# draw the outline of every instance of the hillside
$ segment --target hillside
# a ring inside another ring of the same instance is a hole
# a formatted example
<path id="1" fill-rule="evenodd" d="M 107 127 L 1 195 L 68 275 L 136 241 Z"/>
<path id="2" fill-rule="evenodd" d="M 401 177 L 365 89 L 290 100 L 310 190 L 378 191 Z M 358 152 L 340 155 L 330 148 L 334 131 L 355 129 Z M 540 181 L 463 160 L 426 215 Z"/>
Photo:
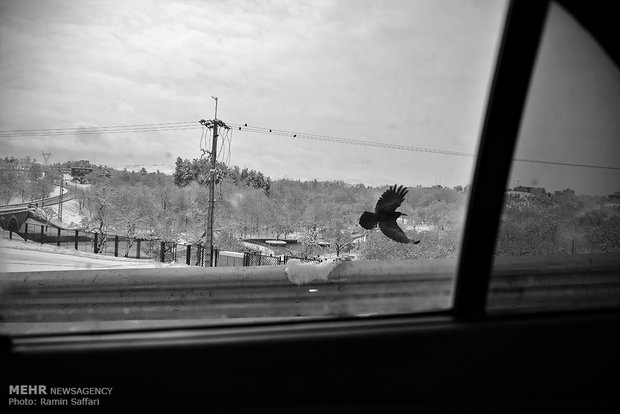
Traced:
<path id="1" fill-rule="evenodd" d="M 399 208 L 406 216 L 400 224 L 410 237 L 423 240 L 419 246 L 403 245 L 391 241 L 376 231 L 365 232 L 358 223 L 362 211 L 372 211 L 378 199 L 389 185 L 374 187 L 337 181 L 306 181 L 286 179 L 273 180 L 259 171 L 217 164 L 214 223 L 216 247 L 223 250 L 242 251 L 247 248 L 241 241 L 248 238 L 266 238 L 275 239 L 293 236 L 301 242 L 285 253 L 295 255 L 306 255 L 353 252 L 357 258 L 370 259 L 451 257 L 458 253 L 468 192 L 436 186 L 432 188 L 409 186 L 405 201 Z M 208 216 L 209 196 L 208 187 L 210 164 L 204 160 L 183 160 L 178 158 L 175 174 L 150 173 L 143 169 L 137 172 L 98 167 L 87 177 L 91 187 L 76 188 L 76 199 L 63 205 L 63 221 L 108 234 L 195 244 L 204 243 Z M 619 209 L 603 198 L 583 196 L 559 197 L 548 194 L 539 195 L 508 191 L 497 248 L 498 255 L 528 255 L 620 251 Z M 330 252 L 325 251 L 324 243 L 330 243 Z"/>

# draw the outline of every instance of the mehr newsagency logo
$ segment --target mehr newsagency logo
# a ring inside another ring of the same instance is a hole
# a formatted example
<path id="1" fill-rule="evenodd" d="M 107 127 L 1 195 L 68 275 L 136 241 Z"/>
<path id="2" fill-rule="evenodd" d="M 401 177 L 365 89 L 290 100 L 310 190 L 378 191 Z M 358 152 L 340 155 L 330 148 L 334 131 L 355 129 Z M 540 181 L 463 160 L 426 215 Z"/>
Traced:
<path id="1" fill-rule="evenodd" d="M 102 405 L 106 397 L 112 395 L 113 387 L 49 387 L 45 385 L 9 385 L 9 406 L 95 406 Z"/>

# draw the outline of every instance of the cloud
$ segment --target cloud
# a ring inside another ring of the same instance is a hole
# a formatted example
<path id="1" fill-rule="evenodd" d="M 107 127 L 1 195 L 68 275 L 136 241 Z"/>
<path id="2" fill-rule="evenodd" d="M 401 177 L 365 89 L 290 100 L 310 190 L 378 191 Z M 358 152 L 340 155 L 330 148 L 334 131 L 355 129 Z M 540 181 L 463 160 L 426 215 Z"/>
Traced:
<path id="1" fill-rule="evenodd" d="M 182 1 L 155 2 L 55 1 L 2 2 L 0 20 L 0 124 L 2 129 L 59 128 L 95 125 L 123 125 L 206 119 L 213 116 L 213 96 L 219 96 L 219 117 L 225 121 L 316 134 L 470 152 L 474 150 L 503 4 L 490 1 L 485 9 L 468 2 L 284 1 Z M 402 180 L 430 183 L 438 179 L 464 184 L 469 175 L 460 168 L 446 168 L 453 161 L 411 153 L 238 132 L 233 134 L 232 163 L 263 171 L 270 176 L 333 179 L 380 184 Z M 178 156 L 189 159 L 199 157 L 200 129 L 183 131 L 64 136 L 27 140 L 11 140 L 5 150 L 23 154 L 51 150 L 54 158 L 87 158 L 105 165 L 168 165 Z"/>

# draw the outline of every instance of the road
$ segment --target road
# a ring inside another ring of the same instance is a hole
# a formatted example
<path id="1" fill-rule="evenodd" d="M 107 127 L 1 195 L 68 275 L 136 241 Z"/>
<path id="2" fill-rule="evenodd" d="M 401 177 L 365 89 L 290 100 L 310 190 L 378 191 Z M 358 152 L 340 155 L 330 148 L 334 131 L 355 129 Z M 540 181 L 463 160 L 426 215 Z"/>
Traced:
<path id="1" fill-rule="evenodd" d="M 49 206 L 59 204 L 61 196 L 59 194 L 58 196 L 54 196 L 43 199 L 30 201 L 29 202 L 17 203 L 4 206 L 0 206 L 0 214 L 7 213 L 23 211 L 29 208 L 30 205 L 36 204 L 40 207 L 45 206 Z M 75 199 L 75 192 L 71 192 L 71 186 L 65 185 L 65 192 L 62 196 L 63 202 Z"/>

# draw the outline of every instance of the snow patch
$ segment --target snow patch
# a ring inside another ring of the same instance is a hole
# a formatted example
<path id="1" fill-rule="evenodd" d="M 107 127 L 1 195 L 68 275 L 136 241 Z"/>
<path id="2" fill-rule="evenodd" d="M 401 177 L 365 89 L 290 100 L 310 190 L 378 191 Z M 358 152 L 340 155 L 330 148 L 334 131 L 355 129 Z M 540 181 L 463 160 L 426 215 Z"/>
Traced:
<path id="1" fill-rule="evenodd" d="M 285 245 L 287 244 L 286 241 L 278 240 L 266 240 L 265 243 L 272 245 Z"/>
<path id="2" fill-rule="evenodd" d="M 149 259 L 135 259 L 102 255 L 54 246 L 14 240 L 0 239 L 0 273 L 7 272 L 28 272 L 37 271 L 115 269 L 151 268 L 189 267 L 185 264 L 177 263 L 162 263 Z"/>
<path id="3" fill-rule="evenodd" d="M 85 216 L 79 208 L 78 201 L 74 199 L 75 200 L 71 200 L 63 202 L 63 213 L 62 222 L 63 224 L 59 224 L 59 221 L 57 217 L 58 213 L 58 204 L 50 206 L 45 206 L 50 208 L 54 211 L 55 215 L 51 222 L 55 225 L 62 228 L 69 228 L 69 229 L 82 227 L 81 226 L 82 221 Z"/>
<path id="4" fill-rule="evenodd" d="M 318 263 L 303 263 L 298 259 L 290 259 L 287 263 L 285 270 L 286 275 L 289 281 L 297 285 L 301 285 L 316 281 L 327 281 L 329 275 L 339 263 L 337 262 L 329 261 Z"/>

